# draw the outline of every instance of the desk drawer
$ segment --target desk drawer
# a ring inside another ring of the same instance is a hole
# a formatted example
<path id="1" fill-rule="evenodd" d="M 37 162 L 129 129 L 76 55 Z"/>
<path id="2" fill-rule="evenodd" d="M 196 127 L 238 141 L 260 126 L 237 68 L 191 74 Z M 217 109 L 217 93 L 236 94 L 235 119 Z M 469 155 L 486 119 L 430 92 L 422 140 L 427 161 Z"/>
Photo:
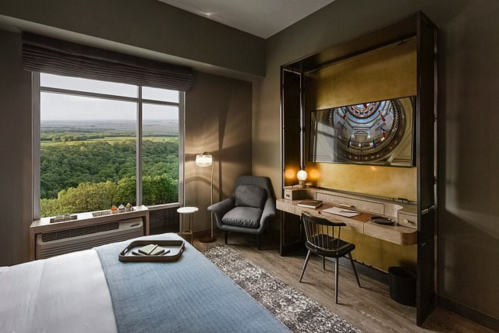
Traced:
<path id="1" fill-rule="evenodd" d="M 361 234 L 363 234 L 364 224 L 364 222 L 359 221 L 352 218 L 345 217 L 325 212 L 321 211 L 323 210 L 317 210 L 315 216 L 317 216 L 326 219 L 332 222 L 337 222 L 335 223 L 341 222 L 345 223 L 347 225 L 346 228 L 351 229 Z"/>
<path id="2" fill-rule="evenodd" d="M 296 205 L 295 208 L 295 214 L 297 215 L 301 215 L 304 211 L 312 216 L 317 216 L 319 215 L 319 211 L 316 209 L 303 207 Z"/>
<path id="3" fill-rule="evenodd" d="M 405 212 L 398 211 L 398 215 L 397 220 L 398 225 L 407 227 L 415 229 L 417 229 L 418 224 L 417 221 L 417 216 L 418 215 Z"/>
<path id="4" fill-rule="evenodd" d="M 285 188 L 284 191 L 284 199 L 291 200 L 300 200 L 310 198 L 313 196 L 305 189 L 291 189 Z"/>
<path id="5" fill-rule="evenodd" d="M 335 205 L 344 205 L 351 206 L 351 208 L 360 211 L 367 212 L 371 212 L 377 214 L 384 215 L 385 209 L 384 204 L 365 200 L 357 199 L 350 198 L 341 196 L 322 193 L 317 193 L 317 200 L 321 200 L 325 202 L 331 203 Z"/>

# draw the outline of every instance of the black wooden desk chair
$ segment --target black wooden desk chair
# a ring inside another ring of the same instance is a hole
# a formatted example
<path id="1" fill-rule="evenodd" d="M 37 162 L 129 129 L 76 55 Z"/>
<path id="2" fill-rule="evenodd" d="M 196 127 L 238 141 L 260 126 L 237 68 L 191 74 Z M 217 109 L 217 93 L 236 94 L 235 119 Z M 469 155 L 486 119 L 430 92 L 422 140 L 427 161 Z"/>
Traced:
<path id="1" fill-rule="evenodd" d="M 344 223 L 339 223 L 331 222 L 323 218 L 315 217 L 303 212 L 301 219 L 305 231 L 306 239 L 306 246 L 308 251 L 299 281 L 301 282 L 311 254 L 313 253 L 323 257 L 323 268 L 325 271 L 325 258 L 328 257 L 335 258 L 335 298 L 337 304 L 338 302 L 339 258 L 348 255 L 359 286 L 361 287 L 360 282 L 353 260 L 351 253 L 355 248 L 354 244 L 346 242 L 340 239 L 341 233 L 341 227 L 347 225 Z M 335 233 L 335 229 L 337 229 L 337 233 Z"/>

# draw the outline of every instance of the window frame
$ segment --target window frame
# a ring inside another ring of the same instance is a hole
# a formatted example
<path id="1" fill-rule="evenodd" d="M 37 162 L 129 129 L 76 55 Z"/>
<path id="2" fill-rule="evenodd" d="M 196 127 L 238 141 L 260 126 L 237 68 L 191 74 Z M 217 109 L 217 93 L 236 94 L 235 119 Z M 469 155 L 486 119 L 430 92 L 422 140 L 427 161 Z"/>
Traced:
<path id="1" fill-rule="evenodd" d="M 37 72 L 32 72 L 32 106 L 33 166 L 33 220 L 40 219 L 40 214 L 41 210 L 40 203 L 40 197 L 41 191 L 40 187 L 41 175 L 40 165 L 41 157 L 40 129 L 41 123 L 41 93 L 45 92 L 113 100 L 137 103 L 137 126 L 136 131 L 137 135 L 136 158 L 136 206 L 142 205 L 142 137 L 143 104 L 152 104 L 178 107 L 179 126 L 178 131 L 179 146 L 178 159 L 179 174 L 178 181 L 178 198 L 177 202 L 147 206 L 149 210 L 158 210 L 179 207 L 183 204 L 184 198 L 184 150 L 185 146 L 184 142 L 185 124 L 185 92 L 179 91 L 179 103 L 146 99 L 142 98 L 142 86 L 136 85 L 138 89 L 138 93 L 137 97 L 130 97 L 81 91 L 69 89 L 46 87 L 41 87 L 41 73 Z"/>

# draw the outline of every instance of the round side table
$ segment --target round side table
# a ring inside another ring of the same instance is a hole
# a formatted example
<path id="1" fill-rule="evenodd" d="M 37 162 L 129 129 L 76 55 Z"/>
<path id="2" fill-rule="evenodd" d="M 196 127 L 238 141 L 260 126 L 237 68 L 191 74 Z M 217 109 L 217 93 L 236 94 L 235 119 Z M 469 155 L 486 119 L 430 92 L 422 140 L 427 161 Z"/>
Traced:
<path id="1" fill-rule="evenodd" d="M 184 238 L 186 236 L 190 237 L 190 242 L 192 245 L 193 239 L 193 233 L 192 229 L 193 223 L 193 215 L 198 211 L 198 207 L 182 207 L 177 209 L 177 212 L 182 215 L 182 220 L 180 226 L 180 230 L 179 235 Z M 187 219 L 187 230 L 185 224 L 184 217 Z"/>

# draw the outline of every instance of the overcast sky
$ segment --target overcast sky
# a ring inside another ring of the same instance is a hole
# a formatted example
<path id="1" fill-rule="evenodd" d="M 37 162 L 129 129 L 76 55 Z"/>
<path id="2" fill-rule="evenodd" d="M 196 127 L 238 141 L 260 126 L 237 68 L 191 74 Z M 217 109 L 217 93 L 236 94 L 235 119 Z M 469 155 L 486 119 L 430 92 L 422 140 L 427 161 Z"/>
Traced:
<path id="1" fill-rule="evenodd" d="M 84 97 L 46 92 L 41 92 L 41 122 L 58 120 L 62 121 L 93 120 L 107 120 L 111 119 L 124 120 L 136 120 L 137 103 L 132 102 L 120 101 L 88 97 Z M 58 76 L 45 74 L 41 74 L 41 85 L 46 87 L 63 88 L 84 91 L 131 97 L 137 97 L 138 89 L 136 86 L 130 85 Z M 178 120 L 178 108 L 170 106 L 151 104 L 144 104 L 143 115 L 144 120 L 158 119 L 163 120 L 170 120 L 174 119 Z M 143 88 L 143 97 L 150 99 L 178 102 L 178 92 L 163 89 L 149 88 Z"/>

